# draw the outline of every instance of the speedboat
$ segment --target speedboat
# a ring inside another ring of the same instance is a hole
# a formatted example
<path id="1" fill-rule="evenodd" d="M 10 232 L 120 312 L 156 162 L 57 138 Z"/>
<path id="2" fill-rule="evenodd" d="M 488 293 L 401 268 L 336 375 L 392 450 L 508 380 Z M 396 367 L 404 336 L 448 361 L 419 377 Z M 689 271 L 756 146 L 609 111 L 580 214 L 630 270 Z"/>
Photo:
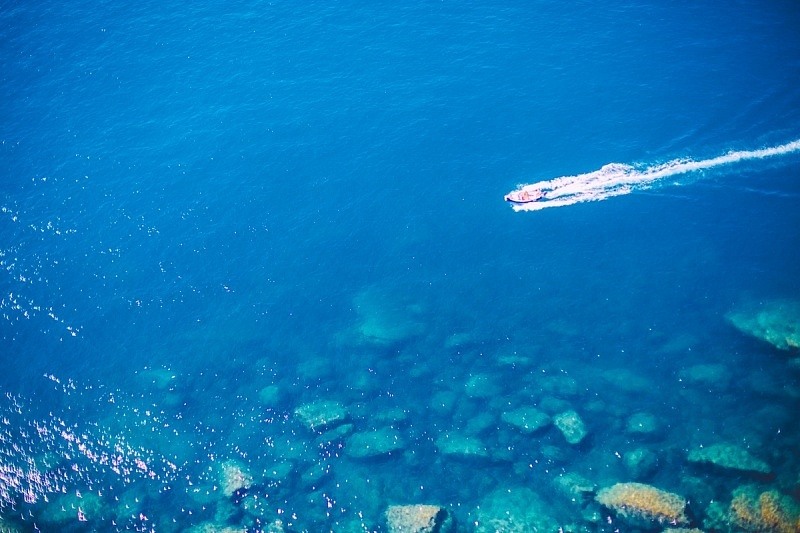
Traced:
<path id="1" fill-rule="evenodd" d="M 534 189 L 530 190 L 526 189 L 513 191 L 505 196 L 505 201 L 517 204 L 532 203 L 544 199 L 545 193 L 539 189 Z"/>

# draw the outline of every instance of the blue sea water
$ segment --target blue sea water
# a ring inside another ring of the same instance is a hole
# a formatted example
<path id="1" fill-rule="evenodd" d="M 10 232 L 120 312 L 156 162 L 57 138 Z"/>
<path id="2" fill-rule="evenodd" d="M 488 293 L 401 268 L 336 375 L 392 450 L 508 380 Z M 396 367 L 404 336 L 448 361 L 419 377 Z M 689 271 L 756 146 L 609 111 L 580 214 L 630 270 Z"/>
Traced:
<path id="1" fill-rule="evenodd" d="M 389 531 L 384 512 L 393 504 L 441 504 L 461 531 L 601 531 L 636 527 L 592 500 L 563 495 L 557 480 L 576 474 L 597 489 L 628 480 L 648 483 L 689 498 L 693 526 L 716 524 L 712 501 L 730 504 L 732 491 L 745 483 L 798 496 L 798 351 L 782 351 L 735 328 L 725 316 L 775 301 L 800 301 L 800 153 L 794 152 L 671 177 L 652 188 L 603 201 L 517 214 L 502 199 L 517 184 L 594 171 L 611 162 L 655 165 L 678 158 L 709 159 L 728 152 L 774 146 L 800 139 L 800 7 L 794 2 L 620 2 L 453 3 L 80 2 L 0 3 L 0 330 L 4 403 L 2 519 L 21 530 L 184 530 L 203 527 L 266 530 L 279 519 L 286 531 Z M 686 461 L 687 450 L 722 442 L 736 444 L 771 464 L 769 477 L 698 468 Z M 529 436 L 503 420 L 503 413 L 532 405 L 552 415 L 574 409 L 586 423 L 589 437 L 574 447 L 553 427 Z M 297 418 L 296 408 L 319 401 L 339 402 L 348 415 L 340 435 L 323 442 Z M 368 460 L 353 456 L 354 436 L 389 427 L 401 442 L 394 451 Z M 440 441 L 456 434 L 478 441 L 486 457 L 446 453 Z M 622 456 L 637 449 L 652 453 L 657 466 L 644 473 L 625 466 Z M 231 496 L 220 489 L 230 463 L 253 478 Z M 625 429 L 632 415 L 645 412 L 659 429 L 643 435 Z M 41 473 L 48 481 L 11 483 L 14 464 Z M 26 504 L 24 486 L 37 496 Z"/>

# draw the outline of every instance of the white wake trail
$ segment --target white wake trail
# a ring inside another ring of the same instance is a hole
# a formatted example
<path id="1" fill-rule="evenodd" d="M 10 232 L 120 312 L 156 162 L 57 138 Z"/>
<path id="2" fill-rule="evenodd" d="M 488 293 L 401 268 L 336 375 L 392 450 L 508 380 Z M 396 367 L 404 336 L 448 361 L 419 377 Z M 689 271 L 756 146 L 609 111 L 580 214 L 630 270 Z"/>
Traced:
<path id="1" fill-rule="evenodd" d="M 800 151 L 800 139 L 777 146 L 748 151 L 732 151 L 720 156 L 704 160 L 676 159 L 668 162 L 639 169 L 631 165 L 616 163 L 607 164 L 598 170 L 573 176 L 565 176 L 520 186 L 505 197 L 518 198 L 520 193 L 527 193 L 532 198 L 544 193 L 540 200 L 527 203 L 511 203 L 514 211 L 534 211 L 552 207 L 567 206 L 582 202 L 603 200 L 615 196 L 627 194 L 636 190 L 644 190 L 660 179 L 681 174 L 749 160 L 766 158 Z"/>

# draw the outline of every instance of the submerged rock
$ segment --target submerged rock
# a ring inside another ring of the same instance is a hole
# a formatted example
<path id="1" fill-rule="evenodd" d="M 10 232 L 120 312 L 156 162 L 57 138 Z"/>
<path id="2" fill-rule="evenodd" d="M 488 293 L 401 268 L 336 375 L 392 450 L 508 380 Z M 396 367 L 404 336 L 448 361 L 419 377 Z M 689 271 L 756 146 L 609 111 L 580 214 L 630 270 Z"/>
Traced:
<path id="1" fill-rule="evenodd" d="M 639 412 L 631 416 L 628 420 L 626 426 L 626 433 L 633 435 L 638 435 L 643 436 L 656 434 L 660 429 L 660 424 L 656 416 L 649 413 Z"/>
<path id="2" fill-rule="evenodd" d="M 436 505 L 393 505 L 388 508 L 385 514 L 389 533 L 446 533 L 452 530 L 452 521 L 444 508 Z"/>
<path id="3" fill-rule="evenodd" d="M 458 397 L 454 391 L 439 391 L 433 395 L 430 401 L 430 408 L 436 413 L 440 415 L 446 415 L 452 413 L 456 406 L 458 401 Z"/>
<path id="4" fill-rule="evenodd" d="M 465 388 L 466 395 L 472 398 L 491 398 L 499 395 L 503 391 L 492 374 L 479 373 L 471 376 L 466 383 Z"/>
<path id="5" fill-rule="evenodd" d="M 571 410 L 557 415 L 553 418 L 554 424 L 564 436 L 568 443 L 573 445 L 578 444 L 585 438 L 588 432 L 583 421 L 576 411 Z"/>
<path id="6" fill-rule="evenodd" d="M 372 409 L 373 414 L 369 417 L 373 425 L 389 425 L 395 427 L 401 426 L 407 423 L 410 418 L 410 414 L 408 410 L 399 407 L 395 407 L 374 413 L 374 409 Z"/>
<path id="7" fill-rule="evenodd" d="M 278 519 L 276 519 L 269 523 L 262 529 L 263 533 L 285 533 L 285 528 L 282 521 Z"/>
<path id="8" fill-rule="evenodd" d="M 297 468 L 293 460 L 282 460 L 272 465 L 265 470 L 264 477 L 268 480 L 278 482 L 284 482 L 289 481 Z"/>
<path id="9" fill-rule="evenodd" d="M 567 411 L 569 411 L 571 407 L 570 403 L 562 398 L 556 397 L 557 396 L 545 395 L 537 403 L 539 409 L 548 414 L 552 415 Z"/>
<path id="10" fill-rule="evenodd" d="M 658 464 L 658 459 L 655 453 L 645 448 L 640 448 L 624 453 L 623 460 L 626 468 L 632 479 L 642 480 L 647 478 L 654 474 Z"/>
<path id="11" fill-rule="evenodd" d="M 689 452 L 688 457 L 689 461 L 695 463 L 707 463 L 722 468 L 761 474 L 767 474 L 771 472 L 771 469 L 767 463 L 755 457 L 746 450 L 735 445 L 723 443 L 694 449 Z"/>
<path id="12" fill-rule="evenodd" d="M 742 332 L 764 341 L 781 350 L 795 350 L 800 349 L 800 301 L 790 300 L 770 300 L 748 308 L 730 312 L 725 316 L 734 326 Z"/>
<path id="13" fill-rule="evenodd" d="M 396 344 L 421 334 L 424 330 L 424 323 L 416 318 L 420 313 L 419 307 L 406 303 L 400 295 L 375 287 L 371 287 L 360 292 L 353 300 L 353 304 L 359 316 L 359 320 L 356 326 L 357 342 L 386 346 Z"/>
<path id="14" fill-rule="evenodd" d="M 528 367 L 533 365 L 534 361 L 530 357 L 521 355 L 515 353 L 513 354 L 501 355 L 497 357 L 497 364 L 503 366 L 514 367 L 512 368 L 521 367 Z"/>
<path id="15" fill-rule="evenodd" d="M 541 392 L 548 395 L 559 398 L 572 397 L 580 394 L 580 387 L 574 378 L 564 375 L 559 374 L 555 375 L 552 374 L 538 377 L 535 382 Z"/>
<path id="16" fill-rule="evenodd" d="M 239 514 L 241 502 L 236 506 L 231 499 L 225 500 L 218 500 L 213 503 L 214 515 L 213 522 L 219 524 L 225 524 L 234 523 L 236 515 Z"/>
<path id="17" fill-rule="evenodd" d="M 348 419 L 348 414 L 345 408 L 339 402 L 331 401 L 319 401 L 296 407 L 294 413 L 302 422 L 307 427 L 313 431 L 329 429 L 344 422 Z"/>
<path id="18" fill-rule="evenodd" d="M 550 444 L 545 444 L 540 447 L 539 451 L 543 459 L 550 465 L 559 464 L 566 462 L 568 458 L 568 455 L 562 446 L 557 446 Z"/>
<path id="19" fill-rule="evenodd" d="M 445 339 L 444 344 L 445 348 L 449 349 L 456 348 L 461 348 L 470 345 L 476 344 L 477 340 L 472 332 L 454 332 Z"/>
<path id="20" fill-rule="evenodd" d="M 512 411 L 504 412 L 501 416 L 502 420 L 518 429 L 524 433 L 529 434 L 533 433 L 550 425 L 551 419 L 547 414 L 533 407 L 521 407 Z"/>
<path id="21" fill-rule="evenodd" d="M 258 398 L 261 403 L 265 406 L 269 407 L 273 407 L 279 404 L 281 393 L 280 388 L 276 385 L 268 385 L 261 389 L 258 394 Z"/>
<path id="22" fill-rule="evenodd" d="M 167 368 L 157 368 L 155 369 L 146 369 L 136 372 L 137 375 L 140 380 L 160 391 L 171 390 L 175 385 L 177 376 L 175 372 Z"/>
<path id="23" fill-rule="evenodd" d="M 596 486 L 589 480 L 578 474 L 570 472 L 557 476 L 553 481 L 553 485 L 561 492 L 573 501 L 582 504 L 594 495 L 596 491 Z"/>
<path id="24" fill-rule="evenodd" d="M 69 524 L 76 522 L 79 516 L 91 526 L 96 526 L 111 514 L 107 508 L 104 501 L 94 492 L 88 492 L 83 494 L 75 493 L 69 493 L 55 496 L 49 504 L 45 505 L 42 512 L 37 515 L 42 522 L 56 526 L 55 528 L 48 528 L 52 531 L 60 531 L 67 530 Z"/>
<path id="25" fill-rule="evenodd" d="M 471 514 L 470 520 L 475 526 L 474 533 L 495 533 L 499 532 L 508 533 L 548 532 L 554 532 L 558 530 L 558 523 L 548 515 L 550 507 L 538 494 L 527 488 L 499 488 L 487 496 Z"/>
<path id="26" fill-rule="evenodd" d="M 246 470 L 244 466 L 234 460 L 229 460 L 222 463 L 220 467 L 219 481 L 223 493 L 226 497 L 230 497 L 238 490 L 250 487 L 253 483 L 253 476 Z"/>
<path id="27" fill-rule="evenodd" d="M 611 386 L 627 393 L 645 393 L 651 390 L 654 384 L 649 380 L 625 368 L 620 368 L 616 369 L 610 369 L 601 373 L 601 376 L 608 381 Z"/>
<path id="28" fill-rule="evenodd" d="M 800 505 L 791 498 L 774 490 L 759 492 L 759 488 L 752 486 L 738 487 L 734 492 L 730 507 L 730 524 L 736 531 L 782 533 L 795 533 L 800 530 Z"/>
<path id="29" fill-rule="evenodd" d="M 349 435 L 353 433 L 354 429 L 354 425 L 351 423 L 347 423 L 335 427 L 321 434 L 315 441 L 318 447 L 322 447 L 334 445 L 341 441 Z"/>
<path id="30" fill-rule="evenodd" d="M 472 435 L 477 435 L 485 431 L 490 428 L 494 428 L 497 426 L 497 422 L 492 412 L 490 411 L 484 411 L 478 413 L 467 420 L 463 427 L 466 433 Z"/>
<path id="31" fill-rule="evenodd" d="M 692 383 L 696 383 L 708 386 L 715 386 L 721 388 L 726 387 L 730 381 L 731 377 L 731 372 L 726 365 L 718 364 L 699 364 L 680 371 L 680 378 Z"/>
<path id="32" fill-rule="evenodd" d="M 12 523 L 7 521 L 2 517 L 0 517 L 0 533 L 22 533 L 23 529 L 19 527 Z"/>
<path id="33" fill-rule="evenodd" d="M 370 521 L 364 517 L 365 513 L 360 513 L 360 515 L 350 516 L 346 514 L 335 517 L 330 525 L 329 531 L 339 533 L 368 533 L 376 530 L 370 525 Z"/>
<path id="34" fill-rule="evenodd" d="M 489 454 L 485 445 L 480 439 L 454 433 L 447 433 L 437 438 L 435 444 L 437 448 L 442 455 L 468 460 L 483 459 L 489 458 Z"/>
<path id="35" fill-rule="evenodd" d="M 388 427 L 382 429 L 355 433 L 346 440 L 345 451 L 349 457 L 359 459 L 365 459 L 388 455 L 402 451 L 406 446 L 401 434 L 397 430 Z"/>
<path id="36" fill-rule="evenodd" d="M 231 526 L 210 521 L 206 521 L 188 528 L 187 533 L 247 533 L 247 528 L 243 527 Z"/>
<path id="37" fill-rule="evenodd" d="M 300 481 L 304 488 L 314 490 L 322 484 L 325 480 L 329 479 L 332 474 L 332 468 L 330 463 L 323 461 L 313 463 L 300 475 Z"/>
<path id="38" fill-rule="evenodd" d="M 641 525 L 652 526 L 656 523 L 669 523 L 680 526 L 688 525 L 689 521 L 685 512 L 687 502 L 683 497 L 642 483 L 618 483 L 612 486 L 600 490 L 595 499 L 599 503 L 616 514 L 634 527 Z"/>

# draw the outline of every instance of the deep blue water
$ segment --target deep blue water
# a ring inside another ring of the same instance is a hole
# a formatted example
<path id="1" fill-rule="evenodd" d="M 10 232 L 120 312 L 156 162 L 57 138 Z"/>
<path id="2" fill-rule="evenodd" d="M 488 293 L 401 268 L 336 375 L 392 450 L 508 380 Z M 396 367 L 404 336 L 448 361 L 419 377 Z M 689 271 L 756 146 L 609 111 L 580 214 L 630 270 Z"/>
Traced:
<path id="1" fill-rule="evenodd" d="M 475 510 L 491 492 L 532 488 L 547 504 L 553 524 L 575 531 L 601 527 L 548 483 L 558 473 L 576 472 L 600 487 L 631 478 L 613 453 L 641 445 L 623 431 L 630 413 L 650 411 L 665 429 L 644 444 L 659 453 L 659 469 L 642 480 L 700 501 L 693 511 L 702 526 L 709 499 L 726 499 L 742 479 L 692 471 L 684 460 L 686 449 L 717 440 L 745 445 L 780 471 L 767 487 L 796 492 L 798 368 L 789 355 L 734 329 L 724 315 L 746 304 L 800 298 L 800 153 L 744 162 L 670 179 L 657 187 L 604 201 L 516 214 L 502 200 L 517 184 L 588 172 L 612 162 L 652 165 L 682 157 L 701 159 L 800 139 L 800 7 L 794 2 L 538 2 L 528 3 L 184 3 L 1 3 L 0 15 L 0 288 L 1 390 L 25 405 L 5 426 L 13 437 L 35 420 L 56 428 L 60 421 L 126 442 L 154 464 L 163 459 L 178 465 L 175 477 L 125 479 L 88 457 L 85 474 L 66 481 L 68 492 L 104 492 L 86 524 L 40 500 L 28 507 L 43 527 L 105 530 L 146 525 L 170 532 L 206 522 L 257 529 L 280 517 L 291 531 L 386 530 L 383 513 L 390 503 L 435 503 L 448 508 L 462 531 L 474 531 Z M 394 422 L 406 441 L 402 452 L 364 463 L 337 448 L 319 450 L 293 410 L 316 399 L 342 402 L 357 432 L 388 425 L 381 413 L 396 407 L 407 414 Z M 517 434 L 499 420 L 501 413 L 522 405 L 558 404 L 578 410 L 587 423 L 591 440 L 570 448 L 553 428 L 534 438 Z M 195 496 L 218 483 L 216 464 L 234 458 L 255 477 L 250 492 L 271 502 L 260 515 L 221 495 Z M 433 443 L 447 431 L 462 431 L 507 454 L 478 462 L 444 457 Z M 370 313 L 415 331 L 387 342 L 371 342 L 357 335 Z M 699 364 L 721 364 L 731 376 L 714 386 L 685 380 L 687 369 Z M 63 439 L 51 444 L 32 439 L 30 457 L 75 453 Z M 147 524 L 119 513 L 113 496 L 139 499 L 135 512 L 149 516 Z M 475 375 L 497 384 L 489 395 L 466 393 Z M 29 510 L 18 496 L 16 510 L 4 504 L 1 516 L 16 522 Z M 275 482 L 265 474 L 275 464 L 289 464 L 289 474 Z M 278 399 L 265 404 L 258 391 L 275 384 Z M 319 484 L 306 482 L 315 467 L 331 471 Z M 626 390 L 634 375 L 646 385 Z M 320 495 L 337 500 L 329 512 Z M 446 395 L 454 406 L 434 407 Z M 526 358 L 509 367 L 508 355 Z"/>

